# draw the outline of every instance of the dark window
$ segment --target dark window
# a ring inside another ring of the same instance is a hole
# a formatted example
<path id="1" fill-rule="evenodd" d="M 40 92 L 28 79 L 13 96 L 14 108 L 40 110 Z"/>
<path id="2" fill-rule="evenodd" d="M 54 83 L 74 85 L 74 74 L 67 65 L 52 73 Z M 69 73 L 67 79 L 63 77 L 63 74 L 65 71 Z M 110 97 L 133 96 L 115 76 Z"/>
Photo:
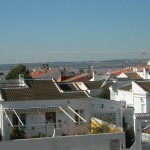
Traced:
<path id="1" fill-rule="evenodd" d="M 76 125 L 80 124 L 79 123 L 79 118 L 75 113 L 75 117 Z M 75 110 L 76 113 L 78 113 L 78 110 Z"/>
<path id="2" fill-rule="evenodd" d="M 76 125 L 79 125 L 83 124 L 83 120 L 75 114 L 75 117 Z M 82 109 L 78 110 L 75 110 L 76 113 L 80 115 L 80 116 L 84 118 L 84 110 Z"/>
<path id="3" fill-rule="evenodd" d="M 23 124 L 26 125 L 26 114 L 20 114 L 20 118 Z"/>
<path id="4" fill-rule="evenodd" d="M 19 122 L 17 117 L 14 113 L 13 115 L 13 125 L 18 125 Z"/>
<path id="5" fill-rule="evenodd" d="M 46 112 L 45 115 L 46 123 L 49 123 L 47 122 L 52 123 L 56 123 L 56 113 L 54 112 Z"/>
<path id="6" fill-rule="evenodd" d="M 14 113 L 13 116 L 13 125 L 22 125 L 18 118 Z M 19 115 L 20 119 L 25 126 L 26 124 L 26 115 L 25 114 L 21 114 Z"/>

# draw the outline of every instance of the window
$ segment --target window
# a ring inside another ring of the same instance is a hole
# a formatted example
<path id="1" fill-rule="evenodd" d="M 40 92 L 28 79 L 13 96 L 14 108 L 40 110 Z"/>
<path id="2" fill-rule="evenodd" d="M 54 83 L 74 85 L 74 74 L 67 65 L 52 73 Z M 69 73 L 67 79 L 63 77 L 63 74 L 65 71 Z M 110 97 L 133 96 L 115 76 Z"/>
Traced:
<path id="1" fill-rule="evenodd" d="M 13 125 L 18 125 L 19 121 L 16 115 L 14 113 L 13 115 Z"/>
<path id="2" fill-rule="evenodd" d="M 83 120 L 75 114 L 75 117 L 76 125 L 80 125 L 83 124 Z M 77 113 L 82 117 L 84 117 L 84 110 L 82 109 L 78 110 L 75 110 L 76 114 Z"/>
<path id="3" fill-rule="evenodd" d="M 22 125 L 18 118 L 14 113 L 13 116 L 13 125 Z M 26 114 L 21 114 L 19 115 L 20 119 L 25 126 L 26 124 Z"/>
<path id="4" fill-rule="evenodd" d="M 46 112 L 45 115 L 46 123 L 56 123 L 56 113 L 54 112 Z"/>
<path id="5" fill-rule="evenodd" d="M 20 114 L 20 118 L 23 124 L 26 125 L 26 114 Z M 21 123 L 20 122 L 20 124 L 21 124 Z"/>

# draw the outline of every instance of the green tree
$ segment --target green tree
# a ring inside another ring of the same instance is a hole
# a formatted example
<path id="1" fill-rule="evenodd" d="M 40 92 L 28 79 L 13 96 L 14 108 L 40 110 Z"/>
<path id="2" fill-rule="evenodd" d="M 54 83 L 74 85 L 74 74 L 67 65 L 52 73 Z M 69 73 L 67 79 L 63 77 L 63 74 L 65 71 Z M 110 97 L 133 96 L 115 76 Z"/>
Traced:
<path id="1" fill-rule="evenodd" d="M 49 67 L 49 65 L 45 63 L 46 64 L 42 64 L 41 67 L 41 69 L 48 69 Z"/>
<path id="2" fill-rule="evenodd" d="M 11 140 L 16 139 L 24 139 L 25 137 L 25 133 L 22 128 L 21 130 L 17 127 L 12 127 L 10 133 L 10 138 Z"/>
<path id="3" fill-rule="evenodd" d="M 93 74 L 92 73 L 92 68 L 89 64 L 87 71 L 87 73 Z"/>
<path id="4" fill-rule="evenodd" d="M 104 99 L 110 99 L 110 92 L 109 88 L 102 88 L 102 89 L 99 95 L 97 96 Z"/>
<path id="5" fill-rule="evenodd" d="M 30 74 L 29 75 L 29 70 L 27 69 L 25 65 L 21 64 L 20 64 L 14 68 L 9 72 L 8 73 L 6 76 L 6 79 L 18 79 L 19 78 L 19 74 L 24 74 L 24 77 L 27 78 L 32 78 Z"/>
<path id="6" fill-rule="evenodd" d="M 79 71 L 79 74 L 81 74 L 85 73 L 84 69 L 80 68 L 82 69 L 79 69 L 78 73 Z"/>
<path id="7" fill-rule="evenodd" d="M 133 144 L 135 140 L 135 137 L 133 128 L 129 128 L 124 130 L 126 139 L 126 148 L 130 148 Z"/>
<path id="8" fill-rule="evenodd" d="M 135 140 L 135 138 L 134 131 L 132 127 L 129 128 L 124 130 L 126 139 L 126 148 L 130 148 L 133 144 Z"/>

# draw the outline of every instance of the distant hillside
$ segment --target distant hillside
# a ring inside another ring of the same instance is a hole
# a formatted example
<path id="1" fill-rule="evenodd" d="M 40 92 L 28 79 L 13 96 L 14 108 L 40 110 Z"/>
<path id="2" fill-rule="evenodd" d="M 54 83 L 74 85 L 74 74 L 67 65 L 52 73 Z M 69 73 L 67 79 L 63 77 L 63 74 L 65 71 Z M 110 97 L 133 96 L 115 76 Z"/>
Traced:
<path id="1" fill-rule="evenodd" d="M 113 60 L 97 61 L 88 61 L 72 62 L 44 62 L 48 64 L 49 64 L 50 67 L 53 68 L 65 67 L 68 68 L 87 68 L 89 66 L 93 66 L 95 68 L 122 68 L 126 67 L 143 65 L 145 66 L 148 60 L 149 59 L 122 59 L 118 60 Z M 13 68 L 19 64 L 1 64 L 0 67 L 0 71 L 8 71 L 12 69 Z M 31 69 L 35 67 L 38 67 L 42 65 L 42 63 L 23 63 L 27 68 L 31 68 Z"/>

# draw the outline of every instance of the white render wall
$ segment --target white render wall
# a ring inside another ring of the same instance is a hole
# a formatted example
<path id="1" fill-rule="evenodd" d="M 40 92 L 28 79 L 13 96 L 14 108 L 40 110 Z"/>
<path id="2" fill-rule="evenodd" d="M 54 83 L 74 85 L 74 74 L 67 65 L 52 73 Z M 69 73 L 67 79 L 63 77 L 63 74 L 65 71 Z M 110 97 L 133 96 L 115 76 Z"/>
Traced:
<path id="1" fill-rule="evenodd" d="M 133 93 L 129 91 L 118 90 L 118 94 L 117 99 L 119 101 L 125 101 L 127 106 L 133 106 Z"/>
<path id="2" fill-rule="evenodd" d="M 146 100 L 146 107 L 147 113 L 150 113 L 150 95 L 147 95 L 146 98 L 147 102 Z"/>
<path id="3" fill-rule="evenodd" d="M 120 93 L 118 93 L 120 88 L 124 86 L 128 85 L 132 83 L 132 81 L 124 79 L 120 79 L 120 80 L 116 82 L 109 88 L 110 92 L 110 99 L 113 100 L 117 101 L 121 101 L 121 100 L 120 97 Z M 122 98 L 121 96 L 122 99 L 123 97 L 121 94 Z"/>
<path id="4" fill-rule="evenodd" d="M 111 100 L 120 101 L 118 98 L 118 92 L 117 91 L 113 91 L 112 88 L 108 88 L 110 89 L 110 98 Z"/>
<path id="5" fill-rule="evenodd" d="M 103 99 L 93 98 L 92 103 L 92 116 L 99 118 L 102 114 L 106 115 L 105 114 L 109 116 L 109 115 L 112 116 L 110 115 L 114 116 L 115 114 L 115 123 L 116 125 L 121 127 L 122 125 L 122 109 L 121 109 L 124 105 L 123 103 L 110 100 Z"/>
<path id="6" fill-rule="evenodd" d="M 0 105 L 0 135 L 1 135 L 2 123 L 2 105 Z"/>
<path id="7" fill-rule="evenodd" d="M 22 140 L 17 140 L 4 142 L 0 142 L 0 149 L 5 150 L 47 150 L 125 150 L 125 137 L 124 133 L 115 133 L 113 134 L 98 134 L 92 135 L 74 136 L 70 136 L 51 138 L 32 139 Z M 116 143 L 117 139 L 120 142 Z"/>
<path id="8" fill-rule="evenodd" d="M 123 73 L 122 73 L 118 76 L 116 77 L 118 78 L 129 78 Z"/>
<path id="9" fill-rule="evenodd" d="M 84 114 L 83 118 L 87 121 L 87 125 L 86 128 L 88 128 L 90 120 L 91 116 L 91 106 L 90 99 L 80 99 L 82 100 L 77 99 L 74 100 L 56 100 L 38 101 L 28 101 L 16 102 L 3 102 L 3 107 L 6 108 L 22 108 L 37 107 L 41 107 L 58 106 L 65 106 L 69 105 L 72 109 L 76 110 L 77 109 L 83 109 L 85 113 Z M 29 137 L 34 135 L 34 133 L 36 134 L 45 132 L 45 128 L 44 123 L 45 125 L 45 120 L 43 119 L 42 118 L 40 114 L 36 113 L 31 113 L 33 114 L 27 114 L 26 119 L 26 124 L 31 126 L 26 129 L 28 133 L 30 133 Z M 66 124 L 62 124 L 63 132 L 68 135 L 79 134 L 81 134 L 81 128 L 83 128 L 83 126 L 75 126 L 75 124 L 64 112 L 60 111 L 58 112 L 56 112 L 56 123 L 58 123 L 58 120 L 61 119 L 62 123 L 64 123 L 65 121 Z M 9 140 L 10 130 L 11 127 L 9 122 L 5 116 L 4 118 L 4 134 L 3 132 L 4 138 L 5 140 Z M 48 136 L 52 136 L 54 126 L 53 124 L 53 127 L 47 126 L 49 130 Z M 66 112 L 73 118 L 75 118 L 75 114 L 71 111 L 70 110 Z M 8 114 L 11 121 L 12 121 L 12 114 Z M 43 111 L 42 115 L 44 119 L 45 117 L 45 113 Z M 35 129 L 33 132 L 33 127 L 35 127 Z M 38 127 L 35 125 L 39 124 L 39 126 Z M 50 132 L 51 130 L 51 134 Z"/>
<path id="10" fill-rule="evenodd" d="M 147 107 L 146 109 L 147 102 L 146 95 L 147 93 L 140 87 L 134 82 L 132 82 L 132 86 L 133 96 L 133 103 L 135 111 L 135 113 L 147 113 Z"/>

